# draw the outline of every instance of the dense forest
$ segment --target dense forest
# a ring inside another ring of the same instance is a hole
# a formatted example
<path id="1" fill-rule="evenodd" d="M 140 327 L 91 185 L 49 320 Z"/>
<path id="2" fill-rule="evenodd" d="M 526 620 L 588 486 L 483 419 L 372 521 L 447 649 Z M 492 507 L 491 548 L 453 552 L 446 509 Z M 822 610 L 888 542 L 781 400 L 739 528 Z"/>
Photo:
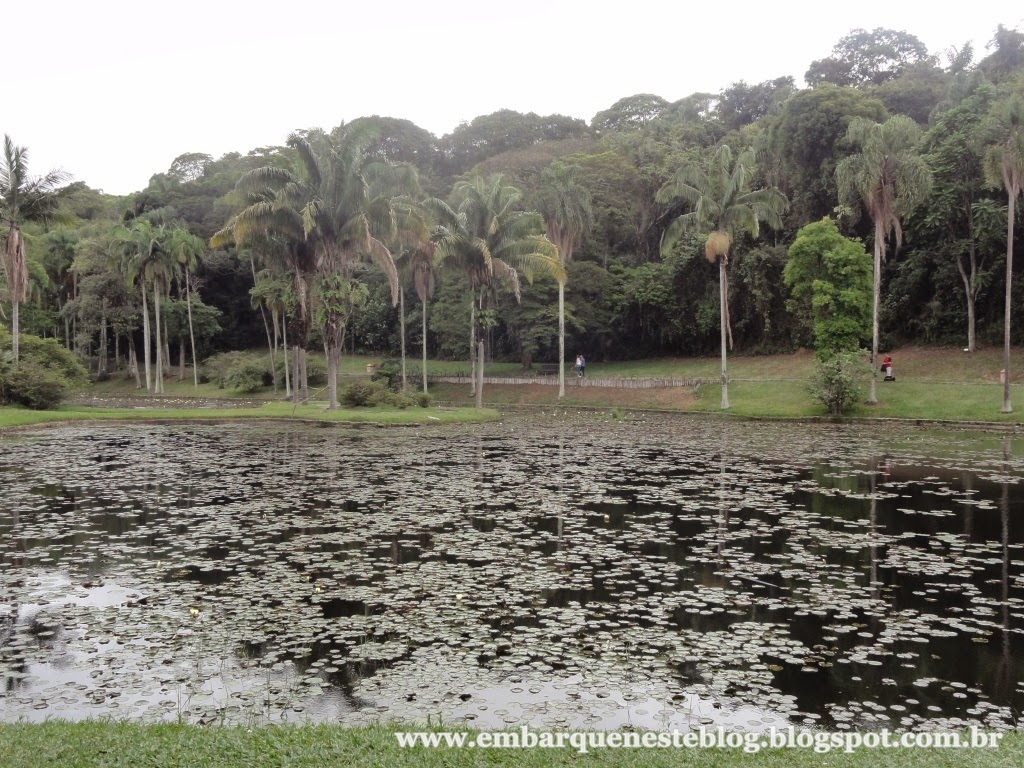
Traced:
<path id="1" fill-rule="evenodd" d="M 264 347 L 397 354 L 402 333 L 412 356 L 424 347 L 431 357 L 468 360 L 473 326 L 487 358 L 547 362 L 559 359 L 559 285 L 564 285 L 565 359 L 584 351 L 591 360 L 717 353 L 723 335 L 721 286 L 725 286 L 730 342 L 735 350 L 754 355 L 816 345 L 810 300 L 784 275 L 800 230 L 829 217 L 840 235 L 871 253 L 880 235 L 886 241 L 880 273 L 879 344 L 992 345 L 1003 341 L 1008 223 L 1020 182 L 1021 113 L 1014 111 L 1024 90 L 1024 33 L 999 26 L 983 56 L 969 45 L 935 56 L 912 33 L 883 29 L 853 31 L 836 43 L 831 57 L 810 63 L 802 90 L 790 75 L 688 96 L 673 103 L 651 93 L 623 97 L 589 121 L 505 110 L 478 117 L 440 138 L 399 117 L 368 116 L 333 128 L 299 131 L 280 145 L 222 156 L 184 153 L 139 192 L 124 198 L 104 195 L 81 182 L 50 178 L 61 205 L 17 222 L 24 264 L 5 258 L 0 307 L 7 328 L 17 317 L 22 333 L 59 339 L 98 375 L 114 369 L 155 369 L 149 387 L 191 365 L 193 343 L 199 362 L 221 351 Z M 691 194 L 696 174 L 711 184 L 724 147 L 744 189 L 785 195 L 776 215 L 730 231 L 727 259 L 715 260 L 708 227 L 691 218 L 703 209 Z M 902 180 L 883 222 L 857 184 L 849 158 L 870 156 L 871 139 L 850 126 L 900 128 L 903 152 L 924 165 L 916 181 Z M 853 330 L 859 345 L 871 347 L 870 312 Z M 1012 317 L 1011 338 L 1024 341 L 1024 317 Z M 6 200 L 4 225 L 12 232 L 10 199 Z M 1012 286 L 1013 306 L 1020 304 L 1020 287 Z"/>

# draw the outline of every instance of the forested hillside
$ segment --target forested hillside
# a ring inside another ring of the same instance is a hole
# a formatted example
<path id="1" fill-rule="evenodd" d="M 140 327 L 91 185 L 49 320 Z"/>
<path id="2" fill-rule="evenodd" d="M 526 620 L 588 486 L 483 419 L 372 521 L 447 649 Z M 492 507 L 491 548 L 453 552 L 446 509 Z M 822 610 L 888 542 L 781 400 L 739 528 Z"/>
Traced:
<path id="1" fill-rule="evenodd" d="M 816 346 L 815 309 L 783 276 L 800 229 L 830 216 L 841 234 L 872 254 L 879 231 L 887 241 L 880 274 L 879 344 L 997 345 L 1003 340 L 1008 224 L 1015 147 L 1021 147 L 1024 34 L 1000 26 L 985 52 L 965 48 L 936 54 L 909 32 L 857 29 L 836 43 L 832 57 L 809 63 L 806 73 L 766 72 L 763 82 L 729 84 L 717 93 L 696 93 L 672 103 L 654 94 L 625 95 L 590 120 L 504 110 L 481 116 L 440 138 L 399 117 L 370 116 L 281 138 L 281 144 L 217 157 L 185 152 L 136 194 L 120 199 L 95 192 L 81 179 L 60 191 L 64 214 L 20 222 L 27 284 L 11 279 L 21 267 L 8 257 L 0 286 L 3 321 L 10 328 L 16 304 L 22 333 L 56 338 L 77 352 L 94 374 L 135 365 L 159 378 L 192 364 L 190 328 L 199 362 L 220 351 L 295 344 L 334 355 L 353 350 L 398 354 L 402 308 L 408 350 L 420 355 L 426 305 L 426 353 L 432 357 L 469 359 L 471 314 L 488 359 L 547 362 L 558 359 L 559 282 L 564 279 L 565 357 L 585 352 L 591 360 L 717 353 L 721 339 L 720 268 L 727 281 L 728 328 L 734 350 L 752 354 Z M 696 212 L 696 199 L 683 194 L 691 170 L 711 168 L 723 145 L 745 160 L 743 184 L 751 191 L 778 189 L 788 201 L 780 221 L 731 231 L 728 251 L 712 253 L 707 228 L 673 224 Z M 896 116 L 910 118 L 908 151 L 928 168 L 917 190 L 902 189 L 883 227 L 852 176 L 844 188 L 844 160 L 869 157 L 872 145 L 850 125 L 887 125 Z M 870 314 L 858 303 L 855 336 L 863 347 L 871 344 Z M 1013 341 L 1024 342 L 1024 315 L 1011 316 Z M 1020 308 L 1022 287 L 1014 285 L 1012 306 Z M 31 150 L 32 136 L 11 137 Z M 565 226 L 579 235 L 559 243 Z"/>

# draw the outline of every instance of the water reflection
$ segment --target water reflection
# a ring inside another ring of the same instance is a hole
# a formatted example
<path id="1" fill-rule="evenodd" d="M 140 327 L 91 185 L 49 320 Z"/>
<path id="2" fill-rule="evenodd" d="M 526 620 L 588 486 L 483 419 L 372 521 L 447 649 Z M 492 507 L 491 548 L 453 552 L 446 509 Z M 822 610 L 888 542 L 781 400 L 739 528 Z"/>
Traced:
<path id="1" fill-rule="evenodd" d="M 1024 576 L 1020 445 L 986 436 L 893 430 L 882 440 L 853 428 L 737 424 L 670 418 L 625 423 L 588 417 L 549 419 L 533 415 L 496 425 L 430 430 L 314 430 L 236 426 L 63 429 L 0 445 L 0 534 L 6 541 L 0 573 L 0 719 L 101 716 L 236 722 L 439 717 L 486 724 L 682 727 L 706 721 L 750 728 L 793 719 L 836 726 L 1006 724 L 1023 703 L 1019 654 Z"/>

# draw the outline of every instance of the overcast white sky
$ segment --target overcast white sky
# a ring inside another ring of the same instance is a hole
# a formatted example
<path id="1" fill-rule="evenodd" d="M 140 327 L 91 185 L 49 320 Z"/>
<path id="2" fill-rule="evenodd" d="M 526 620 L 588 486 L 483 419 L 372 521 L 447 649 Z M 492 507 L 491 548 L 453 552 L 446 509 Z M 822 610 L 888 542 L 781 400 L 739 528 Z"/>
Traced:
<path id="1" fill-rule="evenodd" d="M 4 34 L 5 92 L 0 102 L 0 130 L 29 149 L 30 171 L 35 175 L 60 166 L 91 186 L 118 195 L 138 190 L 184 152 L 224 153 L 283 143 L 292 129 L 327 127 L 364 115 L 379 114 L 408 119 L 439 136 L 465 121 L 504 108 L 541 114 L 560 113 L 588 120 L 623 96 L 648 92 L 673 101 L 697 91 L 717 92 L 737 80 L 755 83 L 787 74 L 800 81 L 810 62 L 828 55 L 838 39 L 854 28 L 886 27 L 913 33 L 935 54 L 971 39 L 980 59 L 998 23 L 1024 28 L 1024 7 L 1016 0 L 993 0 L 965 5 L 864 0 L 857 4 L 796 1 L 701 4 L 684 0 L 620 0 L 614 3 L 571 0 L 515 0 L 500 5 L 483 0 L 293 1 L 178 0 L 172 3 L 116 0 L 21 2 Z"/>

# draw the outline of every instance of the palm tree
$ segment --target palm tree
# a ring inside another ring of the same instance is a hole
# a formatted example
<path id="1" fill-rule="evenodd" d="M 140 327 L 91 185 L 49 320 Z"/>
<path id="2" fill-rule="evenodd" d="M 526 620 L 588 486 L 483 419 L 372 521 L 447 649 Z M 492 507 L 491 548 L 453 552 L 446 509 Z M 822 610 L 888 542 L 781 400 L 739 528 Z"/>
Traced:
<path id="1" fill-rule="evenodd" d="M 192 234 L 185 229 L 180 228 L 173 231 L 168 239 L 167 247 L 170 254 L 184 270 L 185 286 L 194 379 L 194 386 L 198 388 L 198 370 L 197 366 L 192 311 L 191 296 L 191 273 L 197 266 L 200 258 L 205 252 L 205 244 L 202 239 Z"/>
<path id="2" fill-rule="evenodd" d="M 932 179 L 931 171 L 917 150 L 921 130 L 911 118 L 896 116 L 880 124 L 864 118 L 855 118 L 848 126 L 847 140 L 860 150 L 839 163 L 836 174 L 841 199 L 848 207 L 863 205 L 874 224 L 874 267 L 872 341 L 872 375 L 868 403 L 877 403 L 876 384 L 878 370 L 879 322 L 881 268 L 885 251 L 885 241 L 892 232 L 897 247 L 902 243 L 901 219 L 930 195 Z"/>
<path id="3" fill-rule="evenodd" d="M 299 158 L 299 167 L 294 170 L 270 166 L 247 172 L 236 186 L 252 202 L 229 223 L 234 241 L 241 246 L 257 236 L 277 235 L 291 241 L 296 264 L 297 287 L 296 298 L 305 307 L 312 281 L 318 304 L 316 313 L 327 347 L 330 408 L 337 409 L 337 370 L 346 326 L 362 293 L 354 274 L 361 259 L 370 259 L 386 274 L 391 290 L 393 304 L 398 302 L 398 277 L 394 261 L 384 241 L 393 238 L 397 224 L 391 196 L 385 194 L 371 195 L 371 190 L 387 189 L 393 194 L 415 187 L 415 170 L 410 166 L 368 161 L 364 152 L 375 134 L 368 123 L 339 128 L 331 136 L 321 131 L 290 135 L 288 142 Z M 214 244 L 226 241 L 223 231 L 215 237 Z"/>
<path id="4" fill-rule="evenodd" d="M 729 409 L 727 367 L 727 332 L 731 348 L 731 335 L 728 308 L 727 266 L 730 249 L 737 234 L 745 232 L 756 238 L 759 233 L 759 222 L 764 221 L 773 228 L 781 228 L 781 216 L 789 206 L 786 197 L 774 187 L 750 190 L 754 167 L 754 152 L 749 147 L 734 157 L 728 145 L 722 145 L 701 164 L 688 164 L 678 169 L 673 178 L 657 192 L 658 203 L 683 204 L 691 210 L 676 217 L 665 231 L 661 245 L 662 253 L 667 253 L 687 231 L 710 231 L 705 242 L 705 255 L 710 263 L 718 261 L 720 284 L 721 380 L 721 409 Z"/>
<path id="5" fill-rule="evenodd" d="M 1002 413 L 1012 413 L 1012 406 L 1010 400 L 1010 334 L 1013 245 L 1016 200 L 1024 186 L 1024 101 L 1015 94 L 996 105 L 990 126 L 994 140 L 985 157 L 986 176 L 990 184 L 997 186 L 1002 185 L 1008 197 L 1006 276 L 1004 322 L 1004 385 Z"/>
<path id="6" fill-rule="evenodd" d="M 454 209 L 440 201 L 433 201 L 438 223 L 434 238 L 442 263 L 463 273 L 469 281 L 471 305 L 475 310 L 471 318 L 471 334 L 475 340 L 476 407 L 482 408 L 485 332 L 494 323 L 489 308 L 497 296 L 499 285 L 505 283 L 518 301 L 520 297 L 520 272 L 531 281 L 536 270 L 546 270 L 559 280 L 565 279 L 555 247 L 543 234 L 543 219 L 538 213 L 518 210 L 521 194 L 517 188 L 505 184 L 499 173 L 486 180 L 479 176 L 456 184 L 453 195 L 458 204 Z"/>
<path id="7" fill-rule="evenodd" d="M 20 305 L 27 297 L 29 278 L 21 226 L 28 222 L 46 221 L 56 215 L 62 198 L 60 187 L 71 177 L 62 170 L 54 170 L 41 177 L 29 177 L 27 164 L 28 154 L 26 147 L 16 147 L 10 137 L 5 134 L 3 162 L 0 166 L 0 223 L 7 228 L 5 249 L 2 262 L 12 303 L 12 351 L 15 362 L 19 357 Z"/>
<path id="8" fill-rule="evenodd" d="M 168 290 L 172 279 L 179 269 L 177 260 L 168 251 L 165 244 L 166 234 L 163 226 L 155 226 L 147 219 L 137 219 L 130 228 L 120 232 L 118 239 L 121 244 L 122 261 L 121 270 L 130 284 L 138 284 L 142 298 L 144 341 L 144 359 L 147 390 L 158 394 L 164 392 L 163 373 L 160 297 Z M 154 293 L 155 343 L 155 372 L 151 375 L 150 325 L 147 296 L 150 284 Z"/>
<path id="9" fill-rule="evenodd" d="M 590 192 L 578 182 L 580 167 L 556 161 L 541 173 L 543 187 L 540 199 L 541 212 L 547 223 L 547 237 L 557 248 L 560 268 L 564 271 L 583 235 L 593 222 Z M 565 279 L 558 282 L 559 294 L 559 398 L 565 397 L 565 322 L 564 299 Z"/>
<path id="10" fill-rule="evenodd" d="M 410 262 L 415 290 L 422 306 L 422 384 L 424 393 L 428 392 L 427 369 L 427 306 L 434 293 L 436 287 L 435 248 L 431 242 L 412 253 Z"/>

